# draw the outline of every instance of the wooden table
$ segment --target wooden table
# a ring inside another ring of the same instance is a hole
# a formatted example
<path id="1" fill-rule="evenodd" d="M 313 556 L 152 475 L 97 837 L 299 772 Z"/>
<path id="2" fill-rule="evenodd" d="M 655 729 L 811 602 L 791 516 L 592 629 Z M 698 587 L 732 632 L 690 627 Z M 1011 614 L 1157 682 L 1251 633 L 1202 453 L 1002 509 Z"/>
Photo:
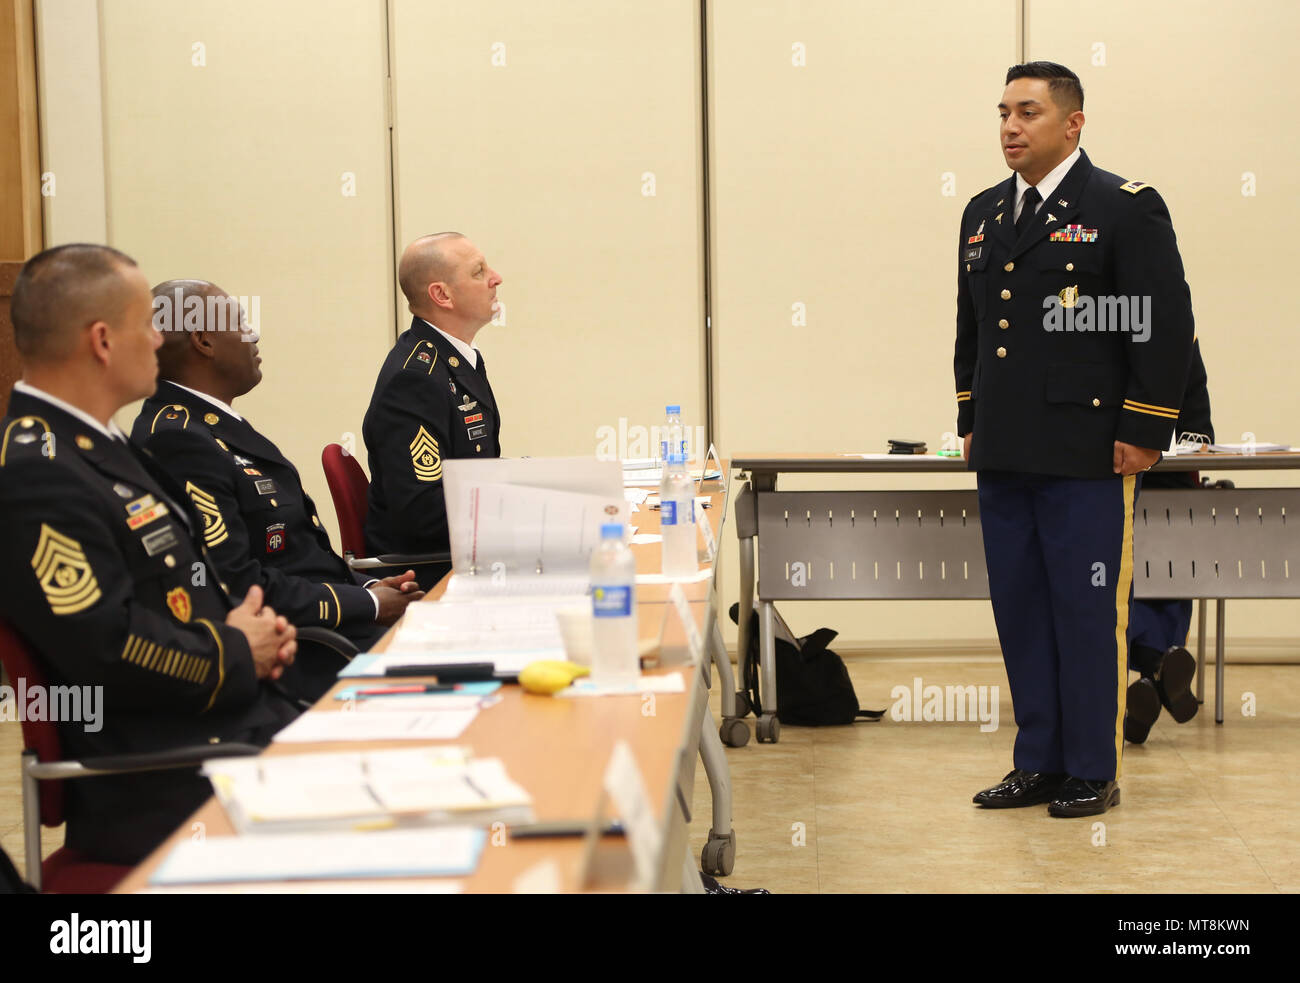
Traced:
<path id="1" fill-rule="evenodd" d="M 665 891 L 682 888 L 690 797 L 701 734 L 713 725 L 707 718 L 706 663 L 666 666 L 655 673 L 681 671 L 687 680 L 684 694 L 655 694 L 653 714 L 645 714 L 643 695 L 561 699 L 525 693 L 519 686 L 502 687 L 500 704 L 482 710 L 458 740 L 438 743 L 468 746 L 476 757 L 501 757 L 511 777 L 532 795 L 537 821 L 590 821 L 595 816 L 609 754 L 618 739 L 626 741 L 633 752 L 661 827 L 665 847 L 657 887 Z M 578 882 L 585 848 L 581 838 L 519 839 L 490 836 L 476 872 L 458 882 L 467 893 L 513 892 L 517 879 L 547 861 L 555 863 L 561 891 L 627 890 L 633 882 L 633 865 L 626 841 L 620 836 L 604 837 L 598 847 L 588 884 Z M 148 879 L 175 845 L 201 830 L 204 836 L 234 835 L 232 825 L 218 802 L 212 798 L 116 887 L 118 894 L 149 890 Z M 664 622 L 664 652 L 686 652 L 686 634 L 668 601 L 669 587 L 662 585 L 638 586 L 639 634 L 643 640 L 656 639 Z M 712 578 L 683 585 L 697 628 L 703 633 L 717 614 Z M 271 744 L 266 755 L 413 747 L 417 742 Z M 659 544 L 632 547 L 641 574 L 659 571 Z M 658 512 L 642 506 L 630 519 L 642 534 L 659 532 Z M 723 511 L 722 491 L 716 491 L 704 515 L 720 537 Z M 347 681 L 338 683 L 317 705 L 316 710 L 339 711 L 341 702 L 332 697 Z M 213 885 L 212 890 L 266 890 L 268 885 Z M 435 603 L 445 590 L 445 579 L 421 603 Z M 391 630 L 374 648 L 382 652 L 394 635 Z M 427 880 L 414 879 L 401 887 L 408 889 Z"/>

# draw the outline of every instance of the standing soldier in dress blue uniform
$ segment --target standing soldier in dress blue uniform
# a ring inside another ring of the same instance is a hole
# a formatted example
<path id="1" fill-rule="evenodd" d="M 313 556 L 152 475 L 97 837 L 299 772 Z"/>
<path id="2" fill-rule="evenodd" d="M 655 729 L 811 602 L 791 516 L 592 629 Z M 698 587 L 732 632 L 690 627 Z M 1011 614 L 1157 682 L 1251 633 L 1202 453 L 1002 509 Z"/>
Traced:
<path id="1" fill-rule="evenodd" d="M 1154 188 L 1096 168 L 1078 145 L 1084 121 L 1082 88 L 1076 75 L 1060 64 L 1035 62 L 1010 68 L 999 109 L 1002 150 L 1013 177 L 973 197 L 963 213 L 958 246 L 958 307 L 955 358 L 958 422 L 970 468 L 977 471 L 981 517 L 993 608 L 1018 723 L 1013 769 L 1002 782 L 975 795 L 975 803 L 996 808 L 1048 803 L 1051 816 L 1091 816 L 1118 804 L 1127 672 L 1134 505 L 1140 476 L 1170 444 L 1187 380 L 1194 334 L 1191 303 L 1168 209 Z"/>

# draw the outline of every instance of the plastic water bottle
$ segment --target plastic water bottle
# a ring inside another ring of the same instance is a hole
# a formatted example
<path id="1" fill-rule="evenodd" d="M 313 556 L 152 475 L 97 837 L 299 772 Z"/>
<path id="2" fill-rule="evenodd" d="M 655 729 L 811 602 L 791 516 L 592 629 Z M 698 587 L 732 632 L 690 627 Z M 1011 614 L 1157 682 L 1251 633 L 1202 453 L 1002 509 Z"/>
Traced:
<path id="1" fill-rule="evenodd" d="M 591 574 L 593 626 L 592 676 L 596 686 L 617 685 L 635 681 L 640 677 L 637 610 L 635 595 L 636 565 L 634 557 L 623 541 L 623 525 L 614 523 L 601 526 L 602 541 L 592 555 L 590 569 Z"/>
<path id="2" fill-rule="evenodd" d="M 660 487 L 660 514 L 662 538 L 662 571 L 665 576 L 675 578 L 693 576 L 698 570 L 697 537 L 694 513 L 695 486 L 686 467 L 684 455 L 674 452 L 665 465 Z"/>
<path id="3" fill-rule="evenodd" d="M 684 441 L 684 430 L 682 425 L 679 405 L 667 405 L 666 410 L 666 422 L 660 443 L 660 462 L 666 471 L 667 465 L 671 457 L 675 455 L 684 455 L 685 450 Z"/>

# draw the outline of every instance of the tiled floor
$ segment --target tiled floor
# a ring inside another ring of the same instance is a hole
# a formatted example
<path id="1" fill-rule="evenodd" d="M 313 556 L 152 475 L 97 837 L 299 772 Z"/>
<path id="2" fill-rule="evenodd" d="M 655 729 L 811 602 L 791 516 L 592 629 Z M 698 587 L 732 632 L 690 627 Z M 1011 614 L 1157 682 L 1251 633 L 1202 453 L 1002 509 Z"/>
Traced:
<path id="1" fill-rule="evenodd" d="M 1099 819 L 1052 820 L 1044 808 L 986 811 L 971 805 L 970 796 L 1009 771 L 1014 725 L 1004 671 L 996 662 L 907 662 L 862 658 L 848 661 L 863 706 L 889 709 L 891 688 L 922 676 L 925 685 L 998 686 L 999 728 L 984 734 L 978 722 L 882 722 L 821 729 L 783 727 L 779 744 L 729 749 L 738 849 L 735 872 L 724 882 L 739 887 L 763 886 L 775 892 L 1297 892 L 1300 885 L 1300 666 L 1228 666 L 1225 725 L 1215 726 L 1211 707 L 1183 726 L 1162 715 L 1146 745 L 1126 747 L 1121 805 Z M 18 762 L 21 739 L 18 723 L 0 722 L 0 844 L 23 869 Z M 703 768 L 697 770 L 691 843 L 697 857 L 706 838 L 712 810 Z M 1256 694 L 1258 716 L 1241 716 L 1242 695 Z M 61 844 L 61 830 L 43 831 L 46 854 Z"/>
<path id="2" fill-rule="evenodd" d="M 782 728 L 780 744 L 727 749 L 734 787 L 737 858 L 734 873 L 723 882 L 736 887 L 765 887 L 775 892 L 1296 892 L 1300 885 L 1300 666 L 1228 666 L 1224 726 L 1214 725 L 1212 704 L 1183 726 L 1163 714 L 1144 746 L 1125 746 L 1121 805 L 1100 818 L 1065 820 L 1048 817 L 1045 807 L 990 811 L 972 805 L 971 796 L 1010 771 L 1015 728 L 1004 670 L 1000 664 L 849 659 L 850 671 L 863 707 L 890 708 L 892 688 L 921 676 L 925 685 L 999 686 L 999 728 L 987 734 L 974 722 L 900 722 L 890 719 L 835 728 Z M 697 775 L 691 842 L 697 856 L 707 837 L 712 805 L 702 768 Z M 1242 695 L 1256 693 L 1258 716 L 1242 717 Z"/>

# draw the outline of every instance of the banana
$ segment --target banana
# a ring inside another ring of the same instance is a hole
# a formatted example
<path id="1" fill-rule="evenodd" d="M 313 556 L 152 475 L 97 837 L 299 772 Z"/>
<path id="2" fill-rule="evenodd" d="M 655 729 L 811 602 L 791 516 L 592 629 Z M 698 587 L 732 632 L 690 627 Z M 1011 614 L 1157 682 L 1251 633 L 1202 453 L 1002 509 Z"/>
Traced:
<path id="1" fill-rule="evenodd" d="M 522 670 L 517 679 L 527 692 L 550 695 L 567 687 L 576 679 L 590 674 L 590 668 L 570 662 L 553 660 L 541 660 L 530 663 Z"/>

